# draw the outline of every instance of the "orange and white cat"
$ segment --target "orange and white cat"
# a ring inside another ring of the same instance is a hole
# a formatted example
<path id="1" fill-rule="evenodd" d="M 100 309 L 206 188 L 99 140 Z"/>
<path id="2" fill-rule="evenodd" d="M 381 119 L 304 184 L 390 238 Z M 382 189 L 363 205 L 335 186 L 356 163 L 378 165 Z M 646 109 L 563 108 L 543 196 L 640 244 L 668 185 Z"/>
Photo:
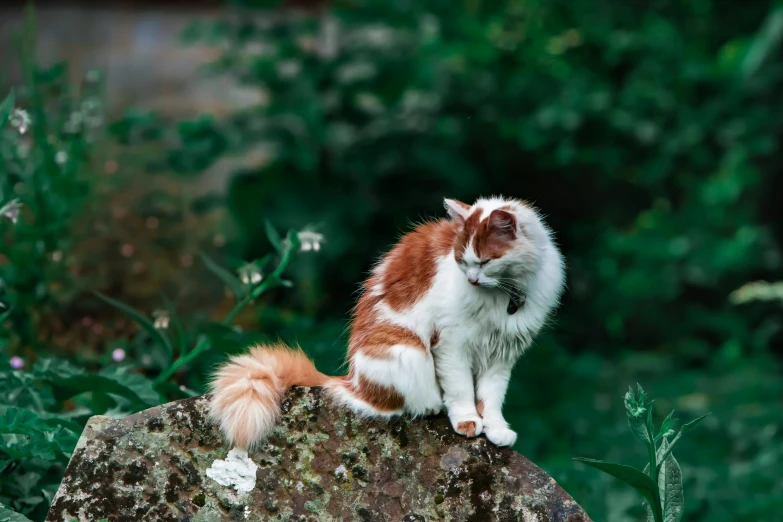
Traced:
<path id="1" fill-rule="evenodd" d="M 509 427 L 501 411 L 513 365 L 541 329 L 558 302 L 564 286 L 564 263 L 547 226 L 532 207 L 518 200 L 495 197 L 476 201 L 472 206 L 447 198 L 444 203 L 450 218 L 419 225 L 385 255 L 366 282 L 354 312 L 348 352 L 349 370 L 346 376 L 332 377 L 320 373 L 302 352 L 282 345 L 257 346 L 244 355 L 236 356 L 219 369 L 212 384 L 211 415 L 231 444 L 248 449 L 270 434 L 280 414 L 280 403 L 289 386 L 323 386 L 333 399 L 364 416 L 389 417 L 406 413 L 414 416 L 433 414 L 446 407 L 453 428 L 469 438 L 483 433 L 498 446 L 514 445 L 517 435 Z"/>

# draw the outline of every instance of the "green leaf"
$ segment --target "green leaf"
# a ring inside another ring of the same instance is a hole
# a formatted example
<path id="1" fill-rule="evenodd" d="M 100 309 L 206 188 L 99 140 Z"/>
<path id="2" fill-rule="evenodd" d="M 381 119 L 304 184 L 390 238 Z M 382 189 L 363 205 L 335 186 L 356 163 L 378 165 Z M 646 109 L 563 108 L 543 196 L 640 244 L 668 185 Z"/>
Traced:
<path id="1" fill-rule="evenodd" d="M 673 409 L 663 422 L 659 431 L 658 435 L 656 435 L 655 440 L 657 441 L 671 430 L 678 420 L 679 419 L 673 418 L 674 411 Z"/>
<path id="2" fill-rule="evenodd" d="M 655 519 L 651 506 L 648 502 L 644 502 L 643 505 L 647 514 L 647 518 L 646 522 L 656 522 Z"/>
<path id="3" fill-rule="evenodd" d="M 670 453 L 661 466 L 658 477 L 659 493 L 663 502 L 663 510 L 664 522 L 680 522 L 683 514 L 684 501 L 682 479 L 680 467 L 673 455 Z M 665 452 L 668 447 L 668 443 L 664 437 L 661 447 L 662 452 Z"/>
<path id="4" fill-rule="evenodd" d="M 51 438 L 58 448 L 66 458 L 70 459 L 80 436 L 81 430 L 77 432 L 61 427 L 59 427 L 51 433 Z"/>
<path id="5" fill-rule="evenodd" d="M 269 221 L 265 219 L 265 230 L 268 238 L 270 242 L 274 248 L 278 253 L 282 254 L 284 249 L 280 235 Z"/>
<path id="6" fill-rule="evenodd" d="M 51 443 L 42 432 L 37 432 L 31 435 L 7 434 L 0 439 L 0 450 L 14 459 L 18 459 L 37 458 L 50 461 L 55 459 L 55 453 Z"/>
<path id="7" fill-rule="evenodd" d="M 246 293 L 246 288 L 234 274 L 220 265 L 202 252 L 199 253 L 206 267 L 226 285 L 232 293 L 236 300 L 240 300 Z"/>
<path id="8" fill-rule="evenodd" d="M 691 430 L 702 420 L 712 413 L 708 413 L 683 425 L 676 436 L 671 442 L 668 447 L 661 456 L 657 458 L 657 463 L 659 467 L 665 459 L 669 456 L 677 442 L 680 440 L 681 436 Z"/>
<path id="9" fill-rule="evenodd" d="M 664 522 L 679 522 L 682 516 L 684 505 L 681 472 L 678 464 L 671 453 L 669 441 L 664 437 L 662 444 L 658 450 L 657 457 L 662 463 L 659 468 L 657 478 L 659 493 L 661 500 L 661 508 L 664 515 Z M 644 473 L 649 473 L 649 463 L 645 468 Z M 665 454 L 669 455 L 665 460 L 660 459 Z M 648 508 L 648 520 L 651 513 Z"/>
<path id="10" fill-rule="evenodd" d="M 656 517 L 656 522 L 661 521 L 662 517 L 659 493 L 657 484 L 646 474 L 633 467 L 625 465 L 610 463 L 598 460 L 586 458 L 575 458 L 576 461 L 582 462 L 613 476 L 618 479 L 635 488 L 650 504 Z"/>
<path id="11" fill-rule="evenodd" d="M 0 434 L 15 434 L 34 435 L 38 433 L 43 429 L 47 429 L 45 423 L 32 411 L 15 407 L 6 407 L 0 419 Z"/>
<path id="12" fill-rule="evenodd" d="M 64 360 L 53 358 L 41 358 L 32 366 L 32 372 L 35 377 L 39 379 L 51 381 L 57 379 L 67 379 L 82 376 L 86 374 L 85 370 L 72 365 Z"/>
<path id="13" fill-rule="evenodd" d="M 113 299 L 99 292 L 93 292 L 96 296 L 105 302 L 117 308 L 128 316 L 141 327 L 142 327 L 158 346 L 163 349 L 169 362 L 173 357 L 173 350 L 170 340 L 158 329 L 154 325 L 147 317 L 131 307 L 119 301 Z"/>
<path id="14" fill-rule="evenodd" d="M 21 514 L 14 511 L 0 503 L 0 522 L 32 522 L 30 519 Z"/>
<path id="15" fill-rule="evenodd" d="M 98 372 L 98 376 L 110 379 L 132 393 L 137 399 L 141 403 L 148 406 L 155 406 L 161 403 L 161 397 L 154 389 L 152 381 L 140 374 L 129 371 L 123 367 L 112 366 L 104 368 Z M 124 393 L 118 393 L 128 398 L 130 394 Z M 109 390 L 101 390 L 109 392 Z"/>
<path id="16" fill-rule="evenodd" d="M 160 404 L 160 397 L 154 390 L 150 381 L 141 375 L 127 371 L 125 368 L 113 366 L 106 367 L 97 374 L 88 375 L 82 370 L 74 367 L 66 362 L 55 359 L 45 359 L 38 362 L 33 368 L 34 373 L 39 379 L 48 381 L 54 386 L 58 388 L 58 397 L 62 400 L 81 393 L 92 392 L 98 392 L 114 394 L 125 398 L 136 404 L 143 406 L 154 406 Z"/>
<path id="17" fill-rule="evenodd" d="M 12 89 L 2 102 L 0 102 L 0 128 L 4 126 L 8 119 L 14 107 L 15 101 L 15 95 Z"/>

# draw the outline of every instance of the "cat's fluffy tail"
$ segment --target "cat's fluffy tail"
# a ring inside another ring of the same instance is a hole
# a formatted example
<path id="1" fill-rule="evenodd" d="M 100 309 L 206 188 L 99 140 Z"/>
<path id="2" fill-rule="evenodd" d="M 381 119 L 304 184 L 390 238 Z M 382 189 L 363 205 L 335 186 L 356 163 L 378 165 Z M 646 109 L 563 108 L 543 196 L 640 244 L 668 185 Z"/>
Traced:
<path id="1" fill-rule="evenodd" d="M 210 417 L 218 423 L 226 439 L 233 445 L 240 448 L 249 449 L 269 435 L 280 416 L 280 407 L 283 396 L 291 386 L 323 386 L 331 379 L 317 370 L 312 362 L 302 351 L 280 344 L 268 346 L 256 346 L 246 354 L 235 356 L 218 370 L 211 385 Z"/>

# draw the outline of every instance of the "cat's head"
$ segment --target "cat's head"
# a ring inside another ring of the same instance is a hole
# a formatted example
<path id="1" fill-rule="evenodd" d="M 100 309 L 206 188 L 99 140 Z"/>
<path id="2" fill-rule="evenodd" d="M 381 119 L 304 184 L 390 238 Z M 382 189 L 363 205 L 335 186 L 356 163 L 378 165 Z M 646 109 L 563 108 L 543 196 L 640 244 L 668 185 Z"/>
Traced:
<path id="1" fill-rule="evenodd" d="M 512 284 L 538 270 L 543 249 L 549 247 L 549 232 L 535 211 L 529 206 L 519 201 L 501 198 L 478 199 L 472 206 L 449 198 L 444 200 L 444 205 L 457 230 L 453 251 L 455 260 L 469 282 L 476 286 L 494 287 Z"/>

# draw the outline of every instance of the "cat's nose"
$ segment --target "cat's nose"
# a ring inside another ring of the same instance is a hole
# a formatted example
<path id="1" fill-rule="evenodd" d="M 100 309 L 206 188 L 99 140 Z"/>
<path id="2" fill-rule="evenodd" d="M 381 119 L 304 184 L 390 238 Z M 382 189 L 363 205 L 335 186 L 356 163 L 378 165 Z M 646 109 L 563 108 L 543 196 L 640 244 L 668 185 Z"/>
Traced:
<path id="1" fill-rule="evenodd" d="M 479 283 L 480 274 L 476 271 L 474 271 L 470 270 L 467 274 L 468 282 L 474 285 L 478 285 Z"/>

